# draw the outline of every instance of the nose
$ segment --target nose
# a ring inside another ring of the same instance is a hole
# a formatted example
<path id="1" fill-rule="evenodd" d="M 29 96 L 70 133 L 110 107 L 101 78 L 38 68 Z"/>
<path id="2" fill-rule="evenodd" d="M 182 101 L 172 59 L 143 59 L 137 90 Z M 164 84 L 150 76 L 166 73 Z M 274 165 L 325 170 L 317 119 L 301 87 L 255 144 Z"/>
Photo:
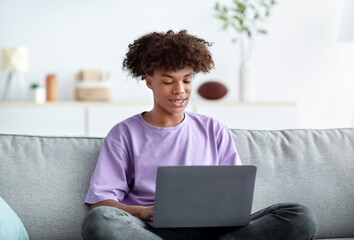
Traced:
<path id="1" fill-rule="evenodd" d="M 173 93 L 176 94 L 181 94 L 185 93 L 184 85 L 183 82 L 176 82 L 178 83 L 174 84 Z"/>

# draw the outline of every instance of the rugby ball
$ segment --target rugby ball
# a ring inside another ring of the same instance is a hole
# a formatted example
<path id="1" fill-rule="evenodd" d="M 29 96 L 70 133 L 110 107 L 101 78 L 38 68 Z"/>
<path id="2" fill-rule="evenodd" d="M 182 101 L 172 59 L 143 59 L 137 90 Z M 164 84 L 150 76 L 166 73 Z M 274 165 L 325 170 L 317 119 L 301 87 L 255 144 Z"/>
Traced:
<path id="1" fill-rule="evenodd" d="M 202 98 L 213 100 L 220 99 L 226 95 L 228 91 L 228 90 L 226 87 L 226 86 L 219 82 L 213 81 L 208 81 L 201 85 L 198 89 L 198 93 Z"/>

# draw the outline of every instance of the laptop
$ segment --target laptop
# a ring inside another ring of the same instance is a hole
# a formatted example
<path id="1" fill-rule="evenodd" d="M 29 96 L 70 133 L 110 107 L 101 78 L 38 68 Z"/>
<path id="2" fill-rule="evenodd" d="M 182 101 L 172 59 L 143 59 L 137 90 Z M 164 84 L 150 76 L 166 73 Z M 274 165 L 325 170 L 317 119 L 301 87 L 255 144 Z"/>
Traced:
<path id="1" fill-rule="evenodd" d="M 157 228 L 210 227 L 219 227 L 244 226 L 249 225 L 253 198 L 256 170 L 256 166 L 164 166 L 158 168 L 156 186 L 153 226 Z"/>

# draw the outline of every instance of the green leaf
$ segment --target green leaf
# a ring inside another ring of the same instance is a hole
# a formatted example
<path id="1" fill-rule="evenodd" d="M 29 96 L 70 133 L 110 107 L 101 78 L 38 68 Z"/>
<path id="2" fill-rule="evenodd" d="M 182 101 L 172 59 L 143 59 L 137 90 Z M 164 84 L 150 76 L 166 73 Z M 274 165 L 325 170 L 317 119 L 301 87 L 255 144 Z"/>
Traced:
<path id="1" fill-rule="evenodd" d="M 267 31 L 263 29 L 258 29 L 258 32 L 262 34 L 267 34 Z"/>
<path id="2" fill-rule="evenodd" d="M 30 86 L 31 89 L 35 89 L 39 88 L 39 84 L 37 83 L 32 83 Z"/>
<path id="3" fill-rule="evenodd" d="M 238 16 L 234 15 L 233 18 L 237 20 L 241 25 L 243 21 L 239 16 Z"/>
<path id="4" fill-rule="evenodd" d="M 234 37 L 231 41 L 233 42 L 231 43 L 236 43 L 237 41 L 236 37 L 235 39 Z"/>
<path id="5" fill-rule="evenodd" d="M 239 0 L 233 0 L 233 3 L 237 6 L 239 2 Z"/>
<path id="6" fill-rule="evenodd" d="M 219 2 L 216 2 L 215 7 L 214 5 L 214 10 L 219 11 L 220 6 Z"/>
<path id="7" fill-rule="evenodd" d="M 252 34 L 250 30 L 247 28 L 246 27 L 246 31 L 249 38 L 251 38 Z"/>
<path id="8" fill-rule="evenodd" d="M 258 19 L 259 18 L 259 14 L 257 12 L 254 16 L 254 19 Z"/>
<path id="9" fill-rule="evenodd" d="M 229 12 L 228 11 L 228 7 L 224 6 L 223 5 L 222 11 L 225 13 Z"/>
<path id="10" fill-rule="evenodd" d="M 228 21 L 228 18 L 224 15 L 218 15 L 218 18 L 223 21 L 226 22 Z"/>
<path id="11" fill-rule="evenodd" d="M 233 22 L 230 23 L 230 24 L 236 32 L 240 32 L 241 30 L 242 29 Z"/>
<path id="12" fill-rule="evenodd" d="M 224 29 L 222 30 L 226 30 L 228 28 L 229 24 L 227 21 L 226 24 L 225 22 L 222 28 Z"/>
<path id="13" fill-rule="evenodd" d="M 240 4 L 240 10 L 242 14 L 245 12 L 246 8 L 247 7 L 243 4 Z"/>

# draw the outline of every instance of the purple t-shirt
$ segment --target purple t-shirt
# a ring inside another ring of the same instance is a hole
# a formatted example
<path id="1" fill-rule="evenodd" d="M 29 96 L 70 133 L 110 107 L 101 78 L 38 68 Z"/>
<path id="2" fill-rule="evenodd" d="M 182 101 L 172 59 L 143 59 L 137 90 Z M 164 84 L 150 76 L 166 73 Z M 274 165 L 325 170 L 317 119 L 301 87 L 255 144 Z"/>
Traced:
<path id="1" fill-rule="evenodd" d="M 227 127 L 214 119 L 201 115 L 193 113 L 185 112 L 185 119 L 177 126 L 165 128 L 155 127 L 146 122 L 140 113 L 114 126 L 105 139 L 103 143 L 96 167 L 92 175 L 90 185 L 85 202 L 91 204 L 111 199 L 130 205 L 138 205 L 149 206 L 154 205 L 156 173 L 159 166 L 187 165 L 242 165 L 230 133 Z"/>

